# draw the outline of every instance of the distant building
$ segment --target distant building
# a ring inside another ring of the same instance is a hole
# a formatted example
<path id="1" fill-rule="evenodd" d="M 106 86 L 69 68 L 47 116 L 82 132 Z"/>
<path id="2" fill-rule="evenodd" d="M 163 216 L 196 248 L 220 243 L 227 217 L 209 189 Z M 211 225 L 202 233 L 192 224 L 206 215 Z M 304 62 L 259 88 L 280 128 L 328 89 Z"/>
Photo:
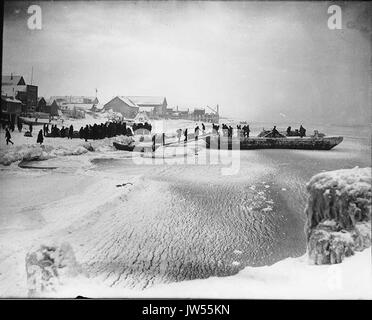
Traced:
<path id="1" fill-rule="evenodd" d="M 139 111 L 143 111 L 147 113 L 147 115 L 154 117 L 162 117 L 166 116 L 167 104 L 167 102 L 166 97 L 160 96 L 128 96 L 127 98 L 139 107 Z"/>
<path id="2" fill-rule="evenodd" d="M 176 110 L 171 109 L 167 109 L 167 114 L 170 119 L 189 119 L 190 117 L 189 109 L 179 109 L 177 105 Z"/>
<path id="3" fill-rule="evenodd" d="M 140 108 L 126 97 L 122 96 L 117 96 L 104 105 L 104 107 L 106 111 L 111 110 L 115 112 L 122 113 L 123 117 L 133 119 L 137 114 Z"/>
<path id="4" fill-rule="evenodd" d="M 2 81 L 1 94 L 7 97 L 12 97 L 16 99 L 21 101 L 22 105 L 22 112 L 31 112 L 35 111 L 37 107 L 38 93 L 38 87 L 34 85 L 30 85 L 26 84 L 22 76 L 16 75 L 11 74 L 11 75 L 2 75 Z"/>
<path id="5" fill-rule="evenodd" d="M 83 96 L 51 96 L 48 103 L 52 106 L 53 103 L 58 106 L 58 110 L 59 110 L 64 114 L 71 117 L 77 118 L 81 118 L 85 117 L 85 112 L 90 111 L 94 105 L 99 104 L 99 100 L 95 97 Z M 51 107 L 51 112 L 55 113 L 55 108 Z"/>
<path id="6" fill-rule="evenodd" d="M 193 120 L 198 121 L 200 121 L 204 119 L 205 113 L 205 109 L 201 109 L 195 108 L 193 112 Z"/>
<path id="7" fill-rule="evenodd" d="M 134 118 L 138 112 L 144 112 L 151 118 L 162 117 L 166 116 L 167 105 L 167 101 L 165 97 L 149 96 L 117 96 L 104 105 L 105 110 L 112 110 L 121 113 L 124 117 L 129 118 Z"/>
<path id="8" fill-rule="evenodd" d="M 103 112 L 105 110 L 103 105 L 99 104 L 94 104 L 89 111 L 99 113 L 99 112 Z"/>
<path id="9" fill-rule="evenodd" d="M 47 104 L 45 99 L 43 97 L 39 97 L 38 99 L 36 111 L 40 112 L 44 112 L 41 110 L 44 110 Z"/>
<path id="10" fill-rule="evenodd" d="M 12 97 L 1 96 L 1 98 L 0 119 L 2 123 L 11 123 L 15 124 L 22 111 L 22 102 Z"/>
<path id="11" fill-rule="evenodd" d="M 52 102 L 45 105 L 41 111 L 49 114 L 52 116 L 58 116 L 59 114 L 59 107 L 56 101 L 54 99 Z"/>

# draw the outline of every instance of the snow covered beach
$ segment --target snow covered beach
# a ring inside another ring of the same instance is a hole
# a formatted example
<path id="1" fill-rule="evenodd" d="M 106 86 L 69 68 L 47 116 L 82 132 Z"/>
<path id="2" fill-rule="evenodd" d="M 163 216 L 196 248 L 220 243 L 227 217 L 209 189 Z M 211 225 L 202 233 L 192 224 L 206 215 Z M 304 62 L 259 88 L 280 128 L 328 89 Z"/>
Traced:
<path id="1" fill-rule="evenodd" d="M 221 176 L 221 169 L 228 166 L 229 161 L 211 166 L 203 165 L 203 141 L 198 142 L 199 153 L 196 157 L 193 141 L 185 150 L 191 161 L 187 166 L 167 163 L 153 164 L 150 159 L 134 160 L 129 153 L 112 150 L 111 141 L 93 141 L 96 152 L 84 152 L 80 155 L 57 155 L 42 164 L 59 167 L 53 171 L 20 169 L 16 162 L 1 168 L 1 196 L 2 202 L 0 240 L 0 295 L 4 297 L 27 296 L 27 285 L 24 260 L 27 252 L 38 245 L 63 240 L 71 244 L 84 273 L 91 280 L 81 279 L 80 285 L 75 284 L 56 294 L 96 296 L 193 296 L 254 298 L 259 297 L 282 297 L 288 285 L 288 297 L 295 297 L 301 290 L 297 284 L 311 274 L 325 274 L 326 266 L 315 269 L 305 263 L 303 257 L 281 261 L 286 258 L 303 256 L 305 251 L 304 220 L 304 208 L 306 200 L 305 184 L 312 176 L 322 170 L 370 166 L 370 148 L 368 144 L 350 139 L 331 151 L 318 152 L 269 150 L 240 153 L 240 167 L 237 175 Z M 61 147 L 69 149 L 81 147 L 83 140 L 46 139 L 45 144 L 52 143 L 54 149 Z M 365 267 L 370 256 L 367 250 L 341 264 L 342 270 L 361 264 Z M 370 289 L 367 285 L 358 295 L 351 295 L 352 291 L 338 291 L 341 297 L 369 297 Z M 311 287 L 305 298 L 314 297 L 320 288 Z M 283 275 L 291 266 L 295 269 L 293 279 Z M 248 282 L 241 291 L 235 288 L 242 278 Z M 213 278 L 171 284 L 163 283 L 212 277 Z M 15 134 L 15 143 L 20 143 L 24 138 Z M 171 157 L 168 151 L 159 149 L 158 153 Z M 274 281 L 278 284 L 277 289 L 268 291 Z M 226 279 L 213 277 L 235 275 Z M 18 191 L 25 195 L 17 198 Z M 204 290 L 209 285 L 212 291 Z"/>

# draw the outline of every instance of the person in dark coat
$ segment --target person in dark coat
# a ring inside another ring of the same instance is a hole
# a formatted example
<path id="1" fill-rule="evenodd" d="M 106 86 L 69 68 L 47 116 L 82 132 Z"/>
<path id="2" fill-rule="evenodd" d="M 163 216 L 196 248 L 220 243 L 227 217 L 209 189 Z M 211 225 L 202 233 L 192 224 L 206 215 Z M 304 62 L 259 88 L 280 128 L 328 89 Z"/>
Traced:
<path id="1" fill-rule="evenodd" d="M 290 136 L 291 134 L 291 126 L 289 126 L 286 131 L 287 132 L 287 136 Z"/>
<path id="2" fill-rule="evenodd" d="M 199 132 L 200 132 L 199 126 L 196 126 L 194 133 L 195 135 L 195 141 L 198 141 Z"/>
<path id="3" fill-rule="evenodd" d="M 8 128 L 6 128 L 6 133 L 5 135 L 7 146 L 9 142 L 13 145 L 14 144 L 11 140 L 11 136 L 10 132 Z"/>
<path id="4" fill-rule="evenodd" d="M 184 132 L 184 138 L 185 136 L 184 141 L 186 144 L 188 137 L 188 129 L 186 128 Z"/>
<path id="5" fill-rule="evenodd" d="M 276 126 L 273 126 L 275 127 L 271 130 L 273 131 L 271 132 L 273 137 L 280 136 L 280 134 L 276 128 Z"/>
<path id="6" fill-rule="evenodd" d="M 306 136 L 306 129 L 301 125 L 299 130 L 300 136 L 301 138 L 305 136 Z"/>
<path id="7" fill-rule="evenodd" d="M 60 135 L 63 139 L 65 136 L 65 128 L 66 127 L 62 126 L 61 131 L 61 135 Z"/>
<path id="8" fill-rule="evenodd" d="M 84 129 L 82 126 L 79 131 L 79 138 L 82 139 L 83 139 L 84 135 Z"/>
<path id="9" fill-rule="evenodd" d="M 32 135 L 33 128 L 32 124 L 29 124 L 29 130 Z"/>
<path id="10" fill-rule="evenodd" d="M 87 124 L 84 129 L 84 136 L 83 136 L 86 142 L 88 140 L 89 134 L 89 128 Z"/>
<path id="11" fill-rule="evenodd" d="M 152 137 L 152 152 L 155 152 L 155 147 L 156 139 L 156 135 L 155 133 Z"/>
<path id="12" fill-rule="evenodd" d="M 43 138 L 44 140 L 43 136 L 43 132 L 40 128 L 40 130 L 37 137 L 37 143 L 40 143 L 40 146 L 43 142 Z"/>
<path id="13" fill-rule="evenodd" d="M 204 135 L 205 133 L 205 128 L 206 130 L 204 123 L 202 123 L 202 131 Z"/>
<path id="14" fill-rule="evenodd" d="M 72 139 L 73 137 L 73 131 L 74 133 L 73 125 L 70 125 L 68 136 L 69 139 Z"/>

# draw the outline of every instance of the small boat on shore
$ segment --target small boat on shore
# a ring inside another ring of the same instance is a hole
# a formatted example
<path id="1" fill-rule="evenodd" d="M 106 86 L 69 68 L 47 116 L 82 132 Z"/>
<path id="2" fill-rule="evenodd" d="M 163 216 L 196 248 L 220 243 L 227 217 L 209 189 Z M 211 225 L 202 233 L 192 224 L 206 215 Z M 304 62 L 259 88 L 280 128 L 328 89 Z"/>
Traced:
<path id="1" fill-rule="evenodd" d="M 255 149 L 293 149 L 316 150 L 329 150 L 341 143 L 343 141 L 343 137 L 339 136 L 325 137 L 318 138 L 312 137 L 281 137 L 277 138 L 265 137 L 244 137 L 244 138 L 217 136 L 206 136 L 206 147 L 209 149 L 244 150 Z"/>
<path id="2" fill-rule="evenodd" d="M 119 150 L 128 151 L 133 151 L 135 147 L 135 145 L 122 144 L 117 142 L 113 142 L 114 147 Z"/>

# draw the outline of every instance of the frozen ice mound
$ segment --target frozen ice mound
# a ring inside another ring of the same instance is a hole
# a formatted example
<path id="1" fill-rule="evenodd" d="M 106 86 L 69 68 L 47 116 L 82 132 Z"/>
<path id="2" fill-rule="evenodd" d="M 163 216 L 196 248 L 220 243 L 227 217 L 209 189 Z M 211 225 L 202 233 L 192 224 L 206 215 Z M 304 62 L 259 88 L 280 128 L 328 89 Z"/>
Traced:
<path id="1" fill-rule="evenodd" d="M 321 173 L 314 176 L 307 185 L 307 189 L 310 194 L 305 212 L 307 216 L 307 220 L 305 230 L 308 242 L 307 245 L 310 261 L 316 264 L 328 264 L 341 263 L 345 257 L 353 255 L 355 251 L 361 251 L 371 246 L 371 168 L 357 168 L 339 170 Z"/>
<path id="2" fill-rule="evenodd" d="M 55 147 L 48 145 L 25 145 L 17 146 L 13 149 L 6 150 L 0 153 L 0 164 L 5 165 L 9 165 L 14 162 L 22 160 L 28 161 L 37 160 L 46 160 L 60 156 L 80 155 L 88 152 L 93 150 L 90 145 L 86 144 L 76 147 L 68 148 L 59 146 Z"/>
<path id="3" fill-rule="evenodd" d="M 77 263 L 72 246 L 68 243 L 63 243 L 60 245 L 53 245 L 49 246 L 45 245 L 41 245 L 39 248 L 28 253 L 25 260 L 27 277 L 28 297 L 45 297 L 57 291 L 64 283 L 69 281 L 69 279 L 76 277 L 81 273 L 81 266 Z"/>

